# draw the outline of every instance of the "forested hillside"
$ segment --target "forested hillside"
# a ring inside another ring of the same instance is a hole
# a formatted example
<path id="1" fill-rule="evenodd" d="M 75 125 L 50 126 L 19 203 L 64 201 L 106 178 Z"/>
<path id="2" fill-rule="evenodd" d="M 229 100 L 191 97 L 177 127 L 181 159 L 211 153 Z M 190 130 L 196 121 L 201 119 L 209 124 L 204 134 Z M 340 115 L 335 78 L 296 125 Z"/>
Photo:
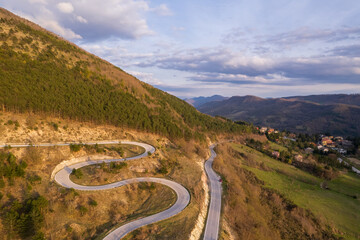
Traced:
<path id="1" fill-rule="evenodd" d="M 101 59 L 88 53 L 72 44 L 28 21 L 20 18 L 4 9 L 0 9 L 0 110 L 23 112 L 36 112 L 50 114 L 56 116 L 98 123 L 106 123 L 165 135 L 173 138 L 178 137 L 204 139 L 204 132 L 226 132 L 232 131 L 242 132 L 244 127 L 220 119 L 216 119 L 200 113 L 185 102 L 138 80 L 120 69 Z"/>

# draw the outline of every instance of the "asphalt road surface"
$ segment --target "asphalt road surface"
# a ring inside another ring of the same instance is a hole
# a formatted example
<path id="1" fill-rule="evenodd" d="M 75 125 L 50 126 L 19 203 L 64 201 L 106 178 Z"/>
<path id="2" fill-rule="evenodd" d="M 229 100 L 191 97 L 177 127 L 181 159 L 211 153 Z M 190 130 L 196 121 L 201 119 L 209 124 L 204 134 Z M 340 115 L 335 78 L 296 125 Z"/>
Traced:
<path id="1" fill-rule="evenodd" d="M 216 156 L 216 154 L 214 150 L 215 144 L 210 146 L 211 154 L 210 158 L 205 162 L 205 170 L 207 174 L 208 178 L 210 182 L 210 190 L 211 194 L 210 199 L 210 203 L 204 235 L 204 240 L 218 240 L 221 206 L 222 183 L 220 181 L 221 177 L 216 174 L 212 168 L 213 162 Z"/>

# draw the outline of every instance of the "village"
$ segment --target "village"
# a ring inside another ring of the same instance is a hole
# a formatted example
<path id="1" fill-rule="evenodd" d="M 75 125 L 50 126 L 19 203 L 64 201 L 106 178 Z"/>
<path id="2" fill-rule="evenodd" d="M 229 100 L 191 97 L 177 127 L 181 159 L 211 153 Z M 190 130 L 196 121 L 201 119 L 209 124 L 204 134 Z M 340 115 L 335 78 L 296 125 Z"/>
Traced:
<path id="1" fill-rule="evenodd" d="M 358 146 L 355 146 L 354 142 L 341 136 L 335 136 L 320 134 L 310 136 L 307 134 L 297 134 L 284 131 L 281 132 L 275 129 L 268 127 L 257 127 L 259 133 L 265 135 L 269 140 L 278 144 L 283 145 L 291 149 L 296 146 L 297 151 L 290 150 L 289 160 L 295 165 L 299 165 L 305 161 L 306 162 L 305 158 L 309 159 L 309 156 L 313 156 L 315 155 L 323 157 L 329 156 L 333 158 L 336 156 L 336 160 L 341 165 L 346 166 L 354 172 L 360 175 L 360 160 L 358 156 L 359 152 Z M 275 150 L 271 152 L 271 156 L 276 159 L 281 159 L 284 153 Z"/>

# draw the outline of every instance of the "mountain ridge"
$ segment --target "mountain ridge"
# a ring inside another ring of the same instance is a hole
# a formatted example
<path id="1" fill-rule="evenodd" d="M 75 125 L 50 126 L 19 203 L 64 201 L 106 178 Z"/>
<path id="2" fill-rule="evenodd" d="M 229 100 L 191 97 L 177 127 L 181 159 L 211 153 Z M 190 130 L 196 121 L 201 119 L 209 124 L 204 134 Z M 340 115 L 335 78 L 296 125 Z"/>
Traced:
<path id="1" fill-rule="evenodd" d="M 193 106 L 197 108 L 203 104 L 214 101 L 220 101 L 228 99 L 228 97 L 224 97 L 220 95 L 212 95 L 214 96 L 207 97 L 199 96 L 201 97 L 190 98 L 184 99 L 186 102 Z"/>
<path id="2" fill-rule="evenodd" d="M 296 100 L 313 102 L 321 104 L 342 104 L 355 105 L 360 106 L 360 94 L 324 94 L 320 95 L 316 95 L 300 96 L 282 97 L 285 99 L 292 100 L 296 101 Z"/>
<path id="3" fill-rule="evenodd" d="M 209 102 L 197 108 L 202 112 L 215 116 L 219 115 L 237 121 L 247 121 L 257 125 L 267 126 L 283 130 L 288 130 L 293 132 L 320 133 L 328 132 L 339 135 L 360 136 L 360 128 L 357 123 L 360 122 L 360 95 L 356 94 L 352 95 L 341 94 L 343 95 L 315 95 L 299 97 L 271 98 L 267 99 L 263 98 L 255 98 L 251 96 L 235 96 L 220 102 Z M 341 103 L 333 103 L 337 100 L 331 100 L 332 96 Z"/>

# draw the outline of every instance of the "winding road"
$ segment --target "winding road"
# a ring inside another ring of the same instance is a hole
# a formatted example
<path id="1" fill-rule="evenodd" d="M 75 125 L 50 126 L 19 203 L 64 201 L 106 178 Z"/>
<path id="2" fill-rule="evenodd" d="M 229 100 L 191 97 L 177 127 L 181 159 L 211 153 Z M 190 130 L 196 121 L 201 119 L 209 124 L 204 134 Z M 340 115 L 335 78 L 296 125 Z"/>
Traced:
<path id="1" fill-rule="evenodd" d="M 83 191 L 94 191 L 105 190 L 120 187 L 129 184 L 143 182 L 150 182 L 159 183 L 167 186 L 174 190 L 177 196 L 176 202 L 169 208 L 159 213 L 130 222 L 116 229 L 108 234 L 104 239 L 109 240 L 116 240 L 120 239 L 132 231 L 143 226 L 157 222 L 171 217 L 181 212 L 190 202 L 190 195 L 187 189 L 178 183 L 162 178 L 146 177 L 129 179 L 105 185 L 91 186 L 78 185 L 70 180 L 70 175 L 73 169 L 77 169 L 83 167 L 104 162 L 108 163 L 111 162 L 125 161 L 129 160 L 138 159 L 148 156 L 149 153 L 155 153 L 155 148 L 148 144 L 129 141 L 103 141 L 101 142 L 91 142 L 81 143 L 86 145 L 122 144 L 136 145 L 145 148 L 144 153 L 133 157 L 121 159 L 109 159 L 94 161 L 86 161 L 77 163 L 63 168 L 55 174 L 55 181 L 60 185 L 66 188 L 72 188 Z M 27 147 L 32 146 L 41 147 L 62 146 L 66 146 L 72 144 L 80 144 L 75 142 L 63 143 L 23 144 L 12 144 L 0 145 L 0 147 Z"/>
<path id="2" fill-rule="evenodd" d="M 91 145 L 118 144 L 123 144 L 136 145 L 144 148 L 145 152 L 137 156 L 121 159 L 109 159 L 93 161 L 86 161 L 77 163 L 63 167 L 56 173 L 54 179 L 60 185 L 66 188 L 72 188 L 83 191 L 97 191 L 110 189 L 120 187 L 129 184 L 143 182 L 150 182 L 159 183 L 167 186 L 174 190 L 177 196 L 177 201 L 169 208 L 159 213 L 133 221 L 121 226 L 108 234 L 104 239 L 107 240 L 117 240 L 122 238 L 132 231 L 143 226 L 157 222 L 171 217 L 181 212 L 190 202 L 190 195 L 187 189 L 178 183 L 163 178 L 145 177 L 128 179 L 106 185 L 92 186 L 79 185 L 70 180 L 70 175 L 73 170 L 94 164 L 124 161 L 142 158 L 148 156 L 149 153 L 155 153 L 155 148 L 148 144 L 130 141 L 102 141 L 100 142 L 86 142 L 81 144 Z M 214 150 L 215 144 L 210 146 L 211 156 L 205 163 L 205 170 L 210 182 L 210 190 L 211 194 L 210 203 L 204 235 L 204 240 L 217 240 L 218 238 L 221 208 L 221 200 L 222 188 L 219 176 L 212 170 L 212 165 L 216 155 Z M 53 143 L 31 144 L 14 144 L 0 145 L 0 148 L 7 147 L 25 147 L 34 146 L 39 147 L 66 146 L 72 144 L 80 144 L 77 142 L 73 142 L 69 143 Z"/>
<path id="3" fill-rule="evenodd" d="M 210 199 L 210 203 L 204 235 L 204 240 L 216 240 L 218 239 L 221 208 L 221 203 L 222 185 L 220 181 L 221 178 L 215 172 L 212 168 L 213 162 L 216 156 L 216 152 L 214 150 L 215 144 L 210 146 L 211 155 L 209 159 L 205 163 L 205 170 L 207 174 L 208 178 L 210 182 L 210 190 L 211 194 Z"/>
<path id="4" fill-rule="evenodd" d="M 101 161 L 88 161 L 77 163 L 73 165 L 65 167 L 55 174 L 55 181 L 62 186 L 68 188 L 73 188 L 77 190 L 88 191 L 94 191 L 110 189 L 123 186 L 129 184 L 141 182 L 150 182 L 159 183 L 167 186 L 174 190 L 177 196 L 177 202 L 169 208 L 159 213 L 140 219 L 128 223 L 116 229 L 108 234 L 104 239 L 111 240 L 120 239 L 132 231 L 143 226 L 157 222 L 171 217 L 179 213 L 187 206 L 190 201 L 190 193 L 180 184 L 166 179 L 149 177 L 137 178 L 129 179 L 105 185 L 95 186 L 85 186 L 76 184 L 70 180 L 70 175 L 73 169 L 77 169 L 83 167 L 104 162 L 108 163 L 111 162 L 125 161 L 129 160 L 142 158 L 155 151 L 153 146 L 143 143 L 124 141 L 120 144 L 127 144 L 136 145 L 144 148 L 145 152 L 142 154 L 134 157 L 122 159 L 109 159 Z"/>

